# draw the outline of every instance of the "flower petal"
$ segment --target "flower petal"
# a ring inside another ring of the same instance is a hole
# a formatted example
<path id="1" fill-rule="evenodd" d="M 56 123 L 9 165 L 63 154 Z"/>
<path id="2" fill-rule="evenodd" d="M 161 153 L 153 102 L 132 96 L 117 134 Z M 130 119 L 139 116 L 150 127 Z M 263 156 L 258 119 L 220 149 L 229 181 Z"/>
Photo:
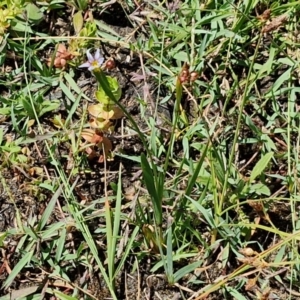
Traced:
<path id="1" fill-rule="evenodd" d="M 102 65 L 104 61 L 104 57 L 101 56 L 98 60 L 97 58 L 98 65 L 101 66 Z"/>
<path id="2" fill-rule="evenodd" d="M 90 62 L 86 62 L 84 63 L 77 67 L 82 68 L 89 68 L 91 66 Z"/>
<path id="3" fill-rule="evenodd" d="M 89 62 L 92 63 L 94 60 L 94 58 L 90 52 L 90 49 L 88 49 L 86 53 L 87 57 Z"/>
<path id="4" fill-rule="evenodd" d="M 102 58 L 101 52 L 100 54 L 100 49 L 98 48 L 95 53 L 94 55 L 94 59 L 98 61 L 101 56 Z"/>

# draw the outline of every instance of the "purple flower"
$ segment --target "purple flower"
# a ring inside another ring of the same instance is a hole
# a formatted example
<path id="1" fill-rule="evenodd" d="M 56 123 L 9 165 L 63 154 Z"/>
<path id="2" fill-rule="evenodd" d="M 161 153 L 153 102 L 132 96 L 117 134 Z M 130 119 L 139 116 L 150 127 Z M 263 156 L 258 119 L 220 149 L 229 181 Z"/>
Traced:
<path id="1" fill-rule="evenodd" d="M 80 65 L 79 68 L 88 68 L 89 71 L 100 68 L 100 67 L 103 63 L 104 62 L 104 58 L 100 52 L 100 49 L 97 49 L 94 55 L 94 57 L 90 52 L 90 50 L 87 50 L 86 56 L 87 54 L 88 61 Z"/>

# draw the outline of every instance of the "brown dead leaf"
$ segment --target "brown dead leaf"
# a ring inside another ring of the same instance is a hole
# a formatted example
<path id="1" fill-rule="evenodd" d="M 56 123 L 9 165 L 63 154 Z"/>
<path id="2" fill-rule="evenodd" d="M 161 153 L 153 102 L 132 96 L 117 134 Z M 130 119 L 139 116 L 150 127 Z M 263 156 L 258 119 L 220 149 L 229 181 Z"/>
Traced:
<path id="1" fill-rule="evenodd" d="M 135 199 L 136 195 L 136 188 L 133 185 L 129 186 L 129 187 L 125 189 L 124 194 L 125 199 L 129 201 L 131 201 Z"/>
<path id="2" fill-rule="evenodd" d="M 250 257 L 248 258 L 237 257 L 236 259 L 240 262 L 244 264 L 252 265 L 252 264 L 254 260 L 254 259 Z"/>
<path id="3" fill-rule="evenodd" d="M 262 32 L 263 33 L 268 33 L 273 31 L 277 29 L 284 24 L 288 17 L 286 14 L 283 14 L 271 20 L 271 22 L 263 27 Z"/>
<path id="4" fill-rule="evenodd" d="M 251 248 L 250 247 L 246 247 L 248 248 L 239 249 L 239 253 L 240 253 L 245 256 L 249 257 L 250 256 L 257 255 L 258 253 Z"/>
<path id="5" fill-rule="evenodd" d="M 114 106 L 112 110 L 113 110 L 113 114 L 111 118 L 110 119 L 114 120 L 119 119 L 123 117 L 124 117 L 124 113 L 123 112 L 118 106 Z"/>
<path id="6" fill-rule="evenodd" d="M 98 162 L 102 163 L 106 159 L 109 157 L 110 152 L 112 149 L 112 144 L 110 140 L 107 137 L 103 136 L 103 133 L 94 129 L 85 129 L 81 134 L 82 138 L 89 143 L 93 144 L 96 147 L 85 147 L 84 150 L 88 155 L 89 159 L 93 159 L 98 156 L 99 157 Z M 99 155 L 99 150 L 104 152 L 102 153 L 104 154 Z M 99 149 L 97 152 L 97 148 Z"/>
<path id="7" fill-rule="evenodd" d="M 43 168 L 39 167 L 33 167 L 28 170 L 29 175 L 33 177 L 34 176 L 39 176 L 43 175 L 43 170 L 44 172 Z"/>
<path id="8" fill-rule="evenodd" d="M 246 291 L 253 290 L 255 287 L 256 289 L 256 286 L 257 278 L 250 278 L 252 279 L 248 279 L 246 285 L 245 284 L 245 289 Z"/>
<path id="9" fill-rule="evenodd" d="M 30 287 L 21 288 L 18 290 L 11 290 L 10 292 L 9 299 L 13 300 L 23 298 L 27 296 L 27 295 L 29 296 L 36 292 L 40 289 L 40 287 L 39 285 L 35 285 Z"/>
<path id="10" fill-rule="evenodd" d="M 262 300 L 266 300 L 271 299 L 270 295 L 271 291 L 271 288 L 270 287 L 266 287 L 261 294 L 261 297 L 258 299 Z"/>
<path id="11" fill-rule="evenodd" d="M 261 216 L 265 215 L 264 214 L 264 207 L 261 201 L 257 201 L 249 200 L 247 202 L 249 206 L 251 206 L 255 212 Z"/>
<path id="12" fill-rule="evenodd" d="M 267 9 L 260 15 L 256 17 L 261 21 L 266 21 L 270 19 L 271 13 L 271 9 Z"/>
<path id="13" fill-rule="evenodd" d="M 93 160 L 96 156 L 97 158 L 97 152 L 91 147 L 87 147 L 86 146 L 85 151 L 88 155 L 88 159 L 91 160 Z"/>
<path id="14" fill-rule="evenodd" d="M 262 259 L 256 258 L 258 259 L 254 259 L 252 262 L 252 266 L 256 268 L 263 269 L 267 267 L 268 267 L 268 263 Z"/>

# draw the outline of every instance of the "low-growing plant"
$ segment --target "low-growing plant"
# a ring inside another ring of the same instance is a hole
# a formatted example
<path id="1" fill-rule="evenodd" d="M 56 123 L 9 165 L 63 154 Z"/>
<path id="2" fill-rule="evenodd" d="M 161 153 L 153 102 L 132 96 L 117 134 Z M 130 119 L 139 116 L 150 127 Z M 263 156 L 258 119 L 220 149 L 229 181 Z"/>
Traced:
<path id="1" fill-rule="evenodd" d="M 90 158 L 94 158 L 97 154 L 95 149 L 93 147 L 95 146 L 102 151 L 103 149 L 103 154 L 99 156 L 98 162 L 102 162 L 108 158 L 109 154 L 112 149 L 112 145 L 109 139 L 104 135 L 113 131 L 113 127 L 112 120 L 123 118 L 123 111 L 116 105 L 115 101 L 119 101 L 121 97 L 121 91 L 117 79 L 109 76 L 105 76 L 101 68 L 104 62 L 104 58 L 101 54 L 99 49 L 97 49 L 95 55 L 93 56 L 88 49 L 87 53 L 88 61 L 80 66 L 82 68 L 86 68 L 94 74 L 98 83 L 98 88 L 95 94 L 95 98 L 100 103 L 88 106 L 88 111 L 90 115 L 89 123 L 91 128 L 83 130 L 81 136 L 91 145 L 82 145 L 82 146 L 88 154 Z M 101 80 L 105 80 L 108 85 L 107 86 L 115 100 L 111 100 L 104 90 L 101 84 Z"/>

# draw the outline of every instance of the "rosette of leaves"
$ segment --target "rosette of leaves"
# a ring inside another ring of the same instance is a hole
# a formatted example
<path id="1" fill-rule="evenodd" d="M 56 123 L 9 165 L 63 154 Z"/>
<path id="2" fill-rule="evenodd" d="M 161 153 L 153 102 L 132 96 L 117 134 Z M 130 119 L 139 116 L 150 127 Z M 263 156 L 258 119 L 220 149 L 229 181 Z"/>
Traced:
<path id="1" fill-rule="evenodd" d="M 103 131 L 107 131 L 107 130 L 111 129 L 112 124 L 111 120 L 114 120 L 122 118 L 124 114 L 120 108 L 107 96 L 105 92 L 100 85 L 97 91 L 96 90 L 95 96 L 99 103 L 98 104 L 89 106 L 88 111 L 91 116 L 90 123 L 91 127 L 99 129 Z M 117 79 L 109 76 L 106 77 L 110 87 L 110 89 L 114 96 L 117 101 L 121 98 L 121 90 Z"/>
<path id="2" fill-rule="evenodd" d="M 88 21 L 84 23 L 81 10 L 75 14 L 73 18 L 73 22 L 74 28 L 76 33 L 79 38 L 75 38 L 70 41 L 69 46 L 69 51 L 72 52 L 76 52 L 82 49 L 88 48 L 89 44 L 91 44 L 91 40 L 83 38 L 84 37 L 88 38 L 91 37 L 96 37 L 97 35 L 97 28 L 96 23 L 92 20 Z M 75 56 L 75 60 L 71 62 L 74 66 L 78 65 L 79 61 L 77 61 Z"/>
<path id="3" fill-rule="evenodd" d="M 123 117 L 123 113 L 120 109 L 120 108 L 114 105 L 105 105 L 101 103 L 95 105 L 91 105 L 88 107 L 88 111 L 91 117 L 89 121 L 91 127 L 102 131 L 112 131 L 112 124 L 111 120 L 114 120 L 119 119 Z"/>
<path id="4" fill-rule="evenodd" d="M 122 111 L 106 94 L 101 86 L 96 90 L 95 96 L 99 103 L 89 106 L 88 110 L 90 117 L 89 123 L 91 128 L 83 131 L 81 135 L 83 139 L 92 145 L 85 148 L 85 150 L 88 154 L 89 158 L 93 158 L 99 156 L 98 162 L 103 162 L 106 157 L 107 159 L 112 148 L 112 144 L 110 140 L 103 134 L 108 131 L 113 132 L 113 126 L 112 120 L 120 119 L 124 115 Z M 121 98 L 121 90 L 118 81 L 114 77 L 106 76 L 112 93 L 117 101 Z M 98 155 L 95 147 L 104 151 L 103 155 Z"/>
<path id="5" fill-rule="evenodd" d="M 0 35 L 3 35 L 5 32 L 10 26 L 12 21 L 21 11 L 21 9 L 16 7 L 12 6 L 6 8 L 2 7 L 5 5 L 1 4 L 3 5 L 0 5 Z"/>
<path id="6" fill-rule="evenodd" d="M 109 85 L 110 90 L 117 101 L 119 101 L 121 97 L 121 89 L 118 82 L 116 78 L 110 76 L 106 76 L 107 81 Z M 95 96 L 98 101 L 104 105 L 115 105 L 115 102 L 108 97 L 104 90 L 100 85 L 97 91 L 96 90 Z"/>

